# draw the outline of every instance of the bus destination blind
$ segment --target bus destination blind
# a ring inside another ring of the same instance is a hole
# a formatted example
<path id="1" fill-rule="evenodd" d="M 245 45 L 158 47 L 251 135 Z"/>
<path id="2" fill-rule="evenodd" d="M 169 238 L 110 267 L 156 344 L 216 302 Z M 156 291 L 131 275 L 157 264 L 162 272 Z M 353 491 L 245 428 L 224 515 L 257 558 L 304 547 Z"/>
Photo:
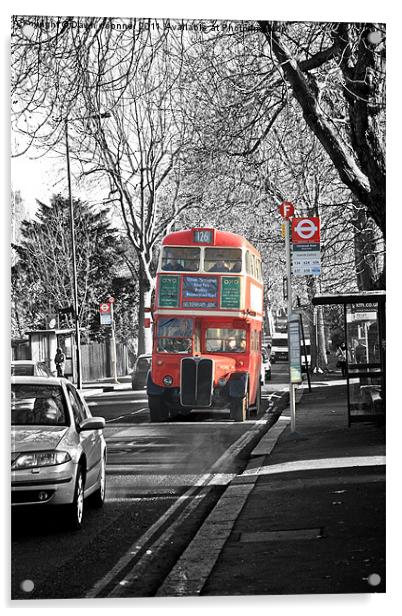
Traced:
<path id="1" fill-rule="evenodd" d="M 212 308 L 217 306 L 218 286 L 218 282 L 216 277 L 185 276 L 183 279 L 183 300 L 182 307 L 205 308 Z"/>

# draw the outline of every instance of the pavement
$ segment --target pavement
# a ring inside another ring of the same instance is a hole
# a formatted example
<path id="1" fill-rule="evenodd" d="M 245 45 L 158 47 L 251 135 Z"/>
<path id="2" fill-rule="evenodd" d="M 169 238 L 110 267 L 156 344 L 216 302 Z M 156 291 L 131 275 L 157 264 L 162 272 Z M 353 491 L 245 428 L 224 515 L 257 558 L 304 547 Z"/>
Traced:
<path id="1" fill-rule="evenodd" d="M 97 394 L 104 392 L 127 390 L 131 389 L 131 374 L 129 375 L 119 376 L 116 383 L 112 378 L 105 378 L 101 380 L 95 381 L 90 381 L 83 383 L 82 387 L 79 391 L 86 397 L 90 397 Z"/>
<path id="2" fill-rule="evenodd" d="M 296 410 L 296 431 L 291 432 L 289 407 L 278 413 L 277 421 L 263 437 L 251 453 L 247 468 L 232 481 L 158 591 L 157 596 L 263 595 L 349 593 L 385 593 L 385 427 L 370 422 L 354 422 L 348 428 L 346 385 L 337 375 L 314 375 L 311 393 L 305 383 L 299 392 Z"/>

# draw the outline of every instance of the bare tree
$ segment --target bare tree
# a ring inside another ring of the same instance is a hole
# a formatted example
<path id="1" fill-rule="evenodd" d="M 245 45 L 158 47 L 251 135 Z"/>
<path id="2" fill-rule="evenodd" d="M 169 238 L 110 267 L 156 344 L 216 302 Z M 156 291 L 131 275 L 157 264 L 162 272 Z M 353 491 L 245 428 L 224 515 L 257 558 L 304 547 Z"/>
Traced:
<path id="1" fill-rule="evenodd" d="M 139 352 L 150 351 L 150 331 L 142 327 L 144 311 L 150 304 L 154 280 L 153 264 L 157 243 L 184 209 L 199 203 L 199 195 L 188 189 L 188 160 L 192 145 L 191 125 L 186 121 L 183 90 L 187 75 L 183 68 L 181 38 L 163 31 L 152 32 L 147 20 L 123 20 L 126 29 L 117 32 L 112 29 L 113 20 L 79 18 L 78 23 L 81 27 L 73 28 L 74 20 L 55 20 L 54 34 L 37 27 L 34 38 L 24 43 L 18 22 L 15 43 L 14 90 L 16 102 L 15 129 L 26 137 L 23 145 L 34 143 L 64 153 L 64 128 L 68 127 L 71 143 L 71 156 L 79 165 L 81 178 L 95 177 L 108 191 L 108 200 L 117 206 L 128 237 L 138 257 L 139 296 L 138 300 Z M 44 105 L 50 98 L 51 114 Z"/>
<path id="2" fill-rule="evenodd" d="M 260 21 L 260 25 L 273 52 L 279 70 L 284 76 L 302 110 L 305 121 L 324 147 L 345 185 L 351 190 L 358 202 L 365 206 L 370 217 L 375 221 L 385 238 L 385 156 L 384 152 L 385 112 L 385 26 L 381 24 L 363 23 L 310 24 L 305 29 L 299 24 Z"/>

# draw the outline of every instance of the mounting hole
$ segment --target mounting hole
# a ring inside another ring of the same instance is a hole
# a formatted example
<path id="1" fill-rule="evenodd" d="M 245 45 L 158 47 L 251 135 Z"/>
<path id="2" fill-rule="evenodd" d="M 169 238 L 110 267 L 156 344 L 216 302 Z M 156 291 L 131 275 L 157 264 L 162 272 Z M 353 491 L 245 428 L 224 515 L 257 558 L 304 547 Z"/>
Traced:
<path id="1" fill-rule="evenodd" d="M 27 579 L 27 580 L 22 581 L 21 585 L 20 586 L 22 590 L 23 591 L 28 593 L 32 592 L 34 588 L 34 584 L 32 580 Z"/>
<path id="2" fill-rule="evenodd" d="M 367 580 L 370 586 L 378 586 L 381 582 L 381 577 L 379 574 L 373 573 L 368 576 Z"/>

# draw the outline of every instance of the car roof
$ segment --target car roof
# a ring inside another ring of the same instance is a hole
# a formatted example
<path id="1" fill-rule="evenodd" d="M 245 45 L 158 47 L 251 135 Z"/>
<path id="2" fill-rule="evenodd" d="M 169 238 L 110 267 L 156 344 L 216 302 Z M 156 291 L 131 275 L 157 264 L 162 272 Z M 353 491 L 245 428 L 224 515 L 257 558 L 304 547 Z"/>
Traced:
<path id="1" fill-rule="evenodd" d="M 11 365 L 34 365 L 41 362 L 36 362 L 35 360 L 29 359 L 21 359 L 19 360 L 13 360 L 11 361 Z"/>
<path id="2" fill-rule="evenodd" d="M 10 378 L 12 384 L 32 384 L 36 386 L 41 385 L 45 386 L 46 385 L 58 385 L 60 386 L 69 382 L 66 378 L 54 377 L 30 376 L 14 376 Z"/>

